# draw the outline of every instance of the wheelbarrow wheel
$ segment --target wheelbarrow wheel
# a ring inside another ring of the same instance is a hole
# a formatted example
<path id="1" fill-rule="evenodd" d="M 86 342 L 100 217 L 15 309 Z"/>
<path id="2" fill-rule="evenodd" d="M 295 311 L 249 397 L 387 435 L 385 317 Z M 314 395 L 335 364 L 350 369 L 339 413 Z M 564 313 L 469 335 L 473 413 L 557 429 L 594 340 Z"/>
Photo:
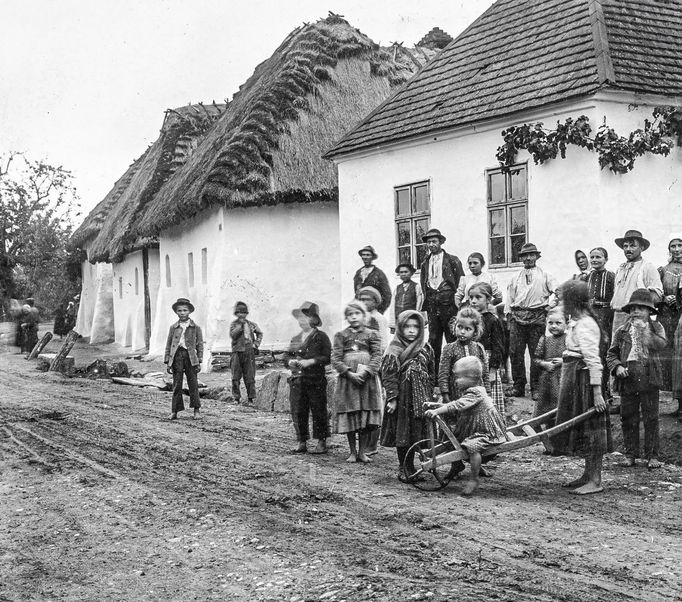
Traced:
<path id="1" fill-rule="evenodd" d="M 429 470 L 423 469 L 423 464 L 431 460 L 434 454 L 430 439 L 425 439 L 413 444 L 408 450 L 403 471 L 405 481 L 411 484 L 418 489 L 425 491 L 437 491 L 448 485 L 452 479 L 456 477 L 464 467 L 462 462 L 445 463 Z"/>

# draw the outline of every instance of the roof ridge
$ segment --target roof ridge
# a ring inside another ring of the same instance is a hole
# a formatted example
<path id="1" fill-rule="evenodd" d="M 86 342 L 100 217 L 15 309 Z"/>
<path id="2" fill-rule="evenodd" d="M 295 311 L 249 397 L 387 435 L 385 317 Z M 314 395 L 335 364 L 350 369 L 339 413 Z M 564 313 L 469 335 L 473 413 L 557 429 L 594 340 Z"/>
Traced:
<path id="1" fill-rule="evenodd" d="M 616 77 L 609 46 L 607 30 L 602 3 L 602 0 L 588 0 L 589 17 L 593 38 L 598 80 L 600 85 L 616 83 Z"/>

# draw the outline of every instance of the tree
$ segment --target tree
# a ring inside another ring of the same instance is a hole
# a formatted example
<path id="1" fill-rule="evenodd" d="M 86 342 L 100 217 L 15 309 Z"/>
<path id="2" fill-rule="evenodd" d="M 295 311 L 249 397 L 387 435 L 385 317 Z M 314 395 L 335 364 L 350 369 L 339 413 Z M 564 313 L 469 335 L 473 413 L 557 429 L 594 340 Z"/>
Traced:
<path id="1" fill-rule="evenodd" d="M 3 306 L 7 309 L 10 299 L 32 296 L 36 299 L 36 305 L 52 309 L 58 304 L 67 300 L 79 291 L 80 285 L 69 265 L 78 259 L 70 256 L 65 247 L 72 231 L 74 218 L 78 216 L 78 198 L 71 173 L 60 166 L 55 167 L 43 161 L 32 161 L 19 152 L 12 152 L 0 160 L 0 294 Z"/>

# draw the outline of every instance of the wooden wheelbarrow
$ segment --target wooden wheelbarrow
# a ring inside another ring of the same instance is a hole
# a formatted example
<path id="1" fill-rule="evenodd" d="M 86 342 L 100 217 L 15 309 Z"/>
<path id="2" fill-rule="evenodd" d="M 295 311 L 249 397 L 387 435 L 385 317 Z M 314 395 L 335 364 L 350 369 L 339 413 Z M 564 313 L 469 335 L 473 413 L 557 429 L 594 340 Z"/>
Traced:
<path id="1" fill-rule="evenodd" d="M 405 472 L 405 479 L 419 489 L 427 491 L 434 491 L 444 488 L 462 469 L 462 462 L 468 459 L 468 453 L 461 445 L 448 425 L 437 415 L 429 423 L 429 439 L 422 440 L 409 447 L 407 457 L 413 459 L 414 472 Z M 581 423 L 597 412 L 593 407 L 586 412 L 546 430 L 538 432 L 534 429 L 556 414 L 556 409 L 534 418 L 508 427 L 506 433 L 506 442 L 491 447 L 482 453 L 483 458 L 527 447 L 540 442 L 546 442 L 548 438 Z"/>

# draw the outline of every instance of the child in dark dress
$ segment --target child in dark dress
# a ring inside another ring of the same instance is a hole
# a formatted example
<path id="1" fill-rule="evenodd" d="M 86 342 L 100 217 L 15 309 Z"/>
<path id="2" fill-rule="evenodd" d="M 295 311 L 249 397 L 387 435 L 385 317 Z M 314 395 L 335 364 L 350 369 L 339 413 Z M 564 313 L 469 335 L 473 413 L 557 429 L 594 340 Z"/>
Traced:
<path id="1" fill-rule="evenodd" d="M 398 479 L 406 482 L 406 476 L 414 473 L 413 457 L 408 457 L 407 452 L 413 444 L 426 438 L 426 431 L 423 419 L 423 403 L 431 401 L 435 379 L 435 359 L 433 350 L 425 340 L 425 326 L 422 314 L 414 310 L 406 310 L 399 315 L 396 324 L 396 333 L 383 358 L 381 366 L 381 379 L 386 392 L 386 403 L 381 432 L 381 445 L 388 447 L 396 447 L 399 463 Z"/>
<path id="2" fill-rule="evenodd" d="M 547 316 L 547 330 L 549 335 L 545 334 L 541 338 L 536 349 L 534 361 L 541 371 L 540 373 L 537 398 L 535 402 L 533 417 L 538 417 L 558 407 L 559 391 L 563 351 L 566 349 L 566 319 L 561 309 L 555 308 Z M 555 419 L 550 419 L 537 426 L 538 431 L 543 425 L 549 428 L 554 427 Z"/>

